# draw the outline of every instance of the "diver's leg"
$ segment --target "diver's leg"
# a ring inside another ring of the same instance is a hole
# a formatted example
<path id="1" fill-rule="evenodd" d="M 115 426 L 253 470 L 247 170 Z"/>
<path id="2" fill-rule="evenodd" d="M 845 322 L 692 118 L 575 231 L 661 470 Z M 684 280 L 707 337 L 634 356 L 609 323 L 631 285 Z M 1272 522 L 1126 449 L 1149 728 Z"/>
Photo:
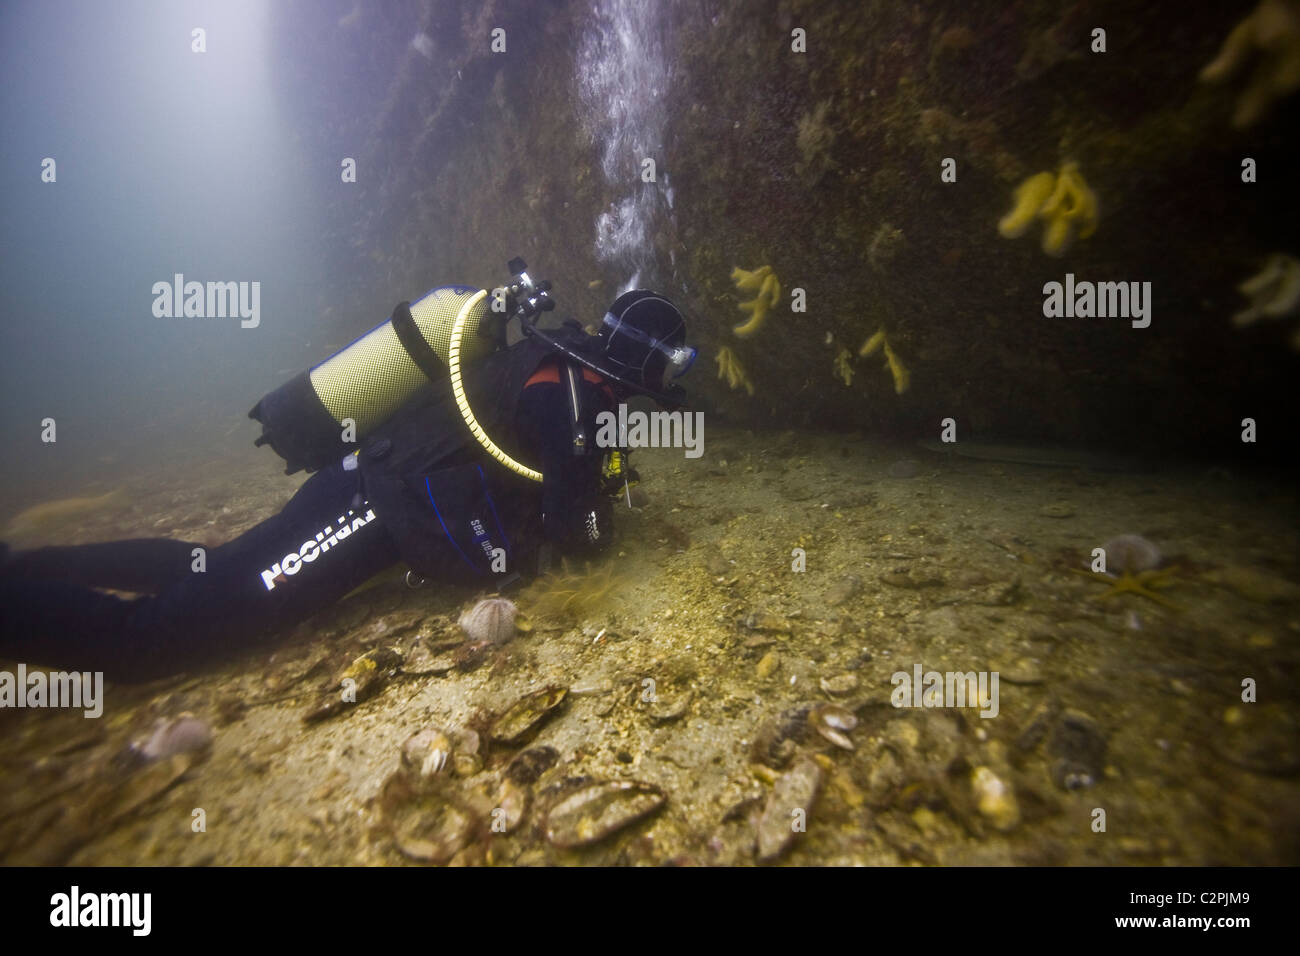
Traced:
<path id="1" fill-rule="evenodd" d="M 400 558 L 382 525 L 364 505 L 349 515 L 350 500 L 357 487 L 356 475 L 336 466 L 312 476 L 280 513 L 207 554 L 206 572 L 190 572 L 190 555 L 183 555 L 187 574 L 155 596 L 126 601 L 66 582 L 4 576 L 0 580 L 0 654 L 40 663 L 85 670 L 101 670 L 113 680 L 144 681 L 209 663 L 319 611 Z"/>
<path id="2" fill-rule="evenodd" d="M 14 553 L 0 568 L 0 573 L 21 577 L 63 581 L 90 587 L 102 587 L 142 593 L 155 593 L 187 576 L 194 558 L 194 549 L 204 547 L 200 544 L 163 538 L 142 538 L 74 546 L 50 546 Z"/>

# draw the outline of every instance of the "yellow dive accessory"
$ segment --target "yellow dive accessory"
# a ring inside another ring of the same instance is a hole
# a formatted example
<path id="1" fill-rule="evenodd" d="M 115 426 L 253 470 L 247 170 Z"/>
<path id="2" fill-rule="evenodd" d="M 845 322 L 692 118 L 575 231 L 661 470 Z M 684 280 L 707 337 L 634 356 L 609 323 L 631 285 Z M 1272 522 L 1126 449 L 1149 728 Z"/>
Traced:
<path id="1" fill-rule="evenodd" d="M 624 452 L 616 449 L 606 454 L 602 467 L 601 477 L 604 482 L 621 482 L 624 478 L 624 472 L 627 466 L 627 458 Z"/>
<path id="2" fill-rule="evenodd" d="M 629 507 L 631 507 L 630 487 L 638 483 L 639 475 L 629 466 L 629 452 L 615 448 L 606 454 L 602 464 L 601 476 L 603 492 L 616 497 L 621 493 L 625 496 Z"/>

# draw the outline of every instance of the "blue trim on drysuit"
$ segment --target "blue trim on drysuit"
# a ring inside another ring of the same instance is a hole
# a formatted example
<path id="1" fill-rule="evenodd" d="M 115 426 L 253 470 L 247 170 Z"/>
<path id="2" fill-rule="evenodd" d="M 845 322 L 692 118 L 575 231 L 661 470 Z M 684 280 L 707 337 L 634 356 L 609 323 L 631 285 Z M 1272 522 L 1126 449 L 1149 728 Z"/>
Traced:
<path id="1" fill-rule="evenodd" d="M 482 574 L 483 570 L 475 564 L 464 552 L 451 533 L 436 503 L 428 476 L 425 480 L 428 497 L 446 537 L 463 561 L 478 574 Z M 495 524 L 502 540 L 508 558 L 510 554 L 510 545 L 501 523 L 481 466 L 475 466 Z M 479 541 L 483 536 L 476 536 L 475 540 Z"/>

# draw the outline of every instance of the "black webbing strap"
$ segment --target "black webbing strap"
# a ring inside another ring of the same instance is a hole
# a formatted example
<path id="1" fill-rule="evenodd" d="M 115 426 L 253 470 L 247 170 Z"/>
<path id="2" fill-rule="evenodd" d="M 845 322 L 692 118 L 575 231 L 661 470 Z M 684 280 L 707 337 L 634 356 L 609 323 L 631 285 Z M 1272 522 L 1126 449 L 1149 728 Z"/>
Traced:
<path id="1" fill-rule="evenodd" d="M 395 308 L 390 321 L 400 343 L 411 359 L 430 381 L 436 383 L 442 382 L 447 377 L 447 367 L 427 343 L 414 320 L 409 303 L 404 301 Z"/>

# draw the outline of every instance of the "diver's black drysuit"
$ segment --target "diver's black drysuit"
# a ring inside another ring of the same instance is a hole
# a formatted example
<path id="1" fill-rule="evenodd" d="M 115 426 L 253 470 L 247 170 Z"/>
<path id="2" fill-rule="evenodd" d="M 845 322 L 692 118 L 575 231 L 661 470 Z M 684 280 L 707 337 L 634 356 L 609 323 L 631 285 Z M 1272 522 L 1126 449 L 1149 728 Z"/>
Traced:
<path id="1" fill-rule="evenodd" d="M 312 475 L 278 514 L 206 554 L 206 571 L 193 572 L 195 543 L 163 539 L 140 539 L 70 547 L 51 547 L 15 554 L 0 571 L 0 655 L 41 665 L 103 673 L 111 679 L 127 682 L 149 680 L 214 661 L 324 609 L 389 565 L 403 560 L 425 578 L 496 587 L 506 575 L 535 573 L 544 544 L 569 553 L 598 550 L 609 542 L 611 506 L 601 491 L 601 450 L 595 447 L 597 413 L 611 409 L 617 393 L 610 384 L 585 371 L 579 393 L 588 453 L 576 455 L 570 397 L 555 354 L 533 338 L 486 357 L 464 373 L 472 409 L 488 435 L 516 460 L 544 473 L 542 484 L 517 475 L 484 453 L 464 424 L 447 383 L 429 384 L 361 442 L 359 452 Z M 147 596 L 124 600 L 94 587 L 138 592 Z"/>

